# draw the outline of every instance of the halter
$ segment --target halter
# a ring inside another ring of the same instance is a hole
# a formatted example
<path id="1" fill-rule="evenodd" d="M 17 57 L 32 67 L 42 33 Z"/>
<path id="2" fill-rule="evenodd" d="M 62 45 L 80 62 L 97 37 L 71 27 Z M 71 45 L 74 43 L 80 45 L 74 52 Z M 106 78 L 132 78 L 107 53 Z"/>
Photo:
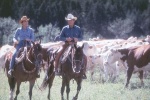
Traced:
<path id="1" fill-rule="evenodd" d="M 27 61 L 28 61 L 32 64 L 36 66 L 38 66 L 36 67 L 34 67 L 34 69 L 30 71 L 26 70 L 23 63 L 22 64 L 23 70 L 27 73 L 31 73 L 35 72 L 36 68 L 39 67 L 40 65 L 39 60 L 38 62 L 38 57 L 43 55 L 40 53 L 37 54 L 37 56 L 34 52 L 33 54 L 34 46 L 32 49 L 31 47 L 28 53 L 27 50 L 27 44 L 25 48 L 24 46 L 25 55 L 27 56 L 25 56 Z M 35 59 L 35 62 L 33 62 L 29 59 L 28 55 L 29 57 L 29 52 L 32 52 L 33 55 Z M 33 51 L 31 51 L 31 50 L 32 50 Z"/>
<path id="2" fill-rule="evenodd" d="M 69 56 L 68 58 L 72 65 L 72 69 L 74 73 L 80 73 L 83 68 L 84 70 L 85 65 L 84 67 L 84 57 L 82 57 L 82 60 L 79 60 L 75 59 L 74 54 L 74 49 L 75 51 L 74 46 L 74 44 L 72 44 L 71 47 L 71 57 Z M 75 68 L 78 67 L 80 68 L 78 72 L 75 71 Z M 79 63 L 77 67 L 77 65 L 78 61 Z"/>

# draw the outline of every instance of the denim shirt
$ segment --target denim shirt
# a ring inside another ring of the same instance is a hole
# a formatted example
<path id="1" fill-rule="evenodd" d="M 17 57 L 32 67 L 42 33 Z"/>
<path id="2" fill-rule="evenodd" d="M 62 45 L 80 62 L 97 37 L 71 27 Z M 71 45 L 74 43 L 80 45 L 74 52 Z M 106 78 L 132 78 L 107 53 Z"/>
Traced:
<path id="1" fill-rule="evenodd" d="M 83 39 L 83 35 L 79 26 L 75 25 L 74 26 L 73 28 L 70 28 L 69 25 L 67 25 L 63 27 L 61 32 L 60 35 L 60 40 L 62 41 L 66 41 L 66 38 L 70 38 L 68 37 L 73 38 L 78 38 L 78 41 L 82 41 Z"/>
<path id="2" fill-rule="evenodd" d="M 19 41 L 27 39 L 29 39 L 33 41 L 34 41 L 34 33 L 32 28 L 28 27 L 26 28 L 28 29 L 23 29 L 22 27 L 17 29 L 15 34 L 13 38 L 13 41 L 17 41 L 15 40 Z"/>

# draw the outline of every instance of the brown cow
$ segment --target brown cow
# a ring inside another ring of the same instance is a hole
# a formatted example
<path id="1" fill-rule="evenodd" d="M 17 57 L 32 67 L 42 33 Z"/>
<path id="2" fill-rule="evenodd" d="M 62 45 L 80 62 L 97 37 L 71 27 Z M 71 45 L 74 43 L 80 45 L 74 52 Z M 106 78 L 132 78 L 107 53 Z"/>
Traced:
<path id="1" fill-rule="evenodd" d="M 126 49 L 122 49 L 118 50 L 114 53 L 113 54 L 118 57 L 122 60 L 127 69 L 127 78 L 126 82 L 125 87 L 128 87 L 129 81 L 131 77 L 133 72 L 139 72 L 140 76 L 139 74 L 140 81 L 141 79 L 141 83 L 142 87 L 144 85 L 143 78 L 143 71 L 148 70 L 150 70 L 150 45 L 143 45 L 143 46 L 131 48 Z"/>

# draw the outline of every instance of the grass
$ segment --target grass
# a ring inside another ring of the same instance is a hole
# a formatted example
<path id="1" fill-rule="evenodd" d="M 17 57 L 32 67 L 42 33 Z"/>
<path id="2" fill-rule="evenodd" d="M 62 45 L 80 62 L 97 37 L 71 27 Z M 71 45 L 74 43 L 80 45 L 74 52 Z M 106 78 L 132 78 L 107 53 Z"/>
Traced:
<path id="1" fill-rule="evenodd" d="M 130 88 L 126 89 L 124 89 L 124 85 L 125 75 L 121 75 L 119 79 L 119 82 L 115 83 L 112 83 L 110 82 L 102 84 L 102 83 L 98 81 L 98 78 L 91 82 L 89 77 L 87 78 L 89 79 L 83 80 L 83 81 L 81 90 L 79 94 L 78 100 L 150 100 L 150 80 L 148 79 L 144 79 L 145 85 L 145 87 L 140 88 L 140 82 L 136 75 L 133 75 L 130 82 Z M 41 85 L 43 77 L 44 77 L 44 73 L 42 73 L 41 76 L 41 78 L 37 80 L 33 89 L 33 91 L 32 100 L 47 100 L 48 87 L 47 89 L 43 91 L 39 90 L 39 86 Z M 2 71 L 0 71 L 0 100 L 8 100 L 9 98 L 9 87 L 5 73 Z M 51 100 L 61 100 L 60 87 L 61 89 L 61 78 L 57 76 L 56 76 L 54 80 L 53 85 L 51 91 Z M 28 97 L 29 86 L 28 82 L 24 83 L 22 83 L 20 89 L 20 93 L 18 96 L 18 100 L 29 100 Z M 76 92 L 76 82 L 71 81 L 70 84 L 70 90 L 71 88 L 70 94 L 69 96 L 70 100 L 72 99 Z M 64 92 L 64 98 L 66 98 L 66 92 Z M 94 74 L 97 75 L 99 74 Z M 89 76 L 89 74 L 87 75 Z"/>

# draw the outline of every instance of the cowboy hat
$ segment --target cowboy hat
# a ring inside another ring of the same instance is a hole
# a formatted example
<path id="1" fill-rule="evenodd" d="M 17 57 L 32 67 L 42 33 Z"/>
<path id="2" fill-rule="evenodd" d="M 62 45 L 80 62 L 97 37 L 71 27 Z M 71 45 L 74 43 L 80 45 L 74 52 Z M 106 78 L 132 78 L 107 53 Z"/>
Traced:
<path id="1" fill-rule="evenodd" d="M 29 21 L 30 19 L 26 17 L 28 16 L 22 16 L 22 17 L 19 22 L 20 23 L 22 23 L 24 21 Z"/>
<path id="2" fill-rule="evenodd" d="M 77 20 L 77 17 L 73 16 L 72 14 L 68 14 L 66 18 L 65 16 L 65 20 L 73 20 L 71 19 Z"/>

